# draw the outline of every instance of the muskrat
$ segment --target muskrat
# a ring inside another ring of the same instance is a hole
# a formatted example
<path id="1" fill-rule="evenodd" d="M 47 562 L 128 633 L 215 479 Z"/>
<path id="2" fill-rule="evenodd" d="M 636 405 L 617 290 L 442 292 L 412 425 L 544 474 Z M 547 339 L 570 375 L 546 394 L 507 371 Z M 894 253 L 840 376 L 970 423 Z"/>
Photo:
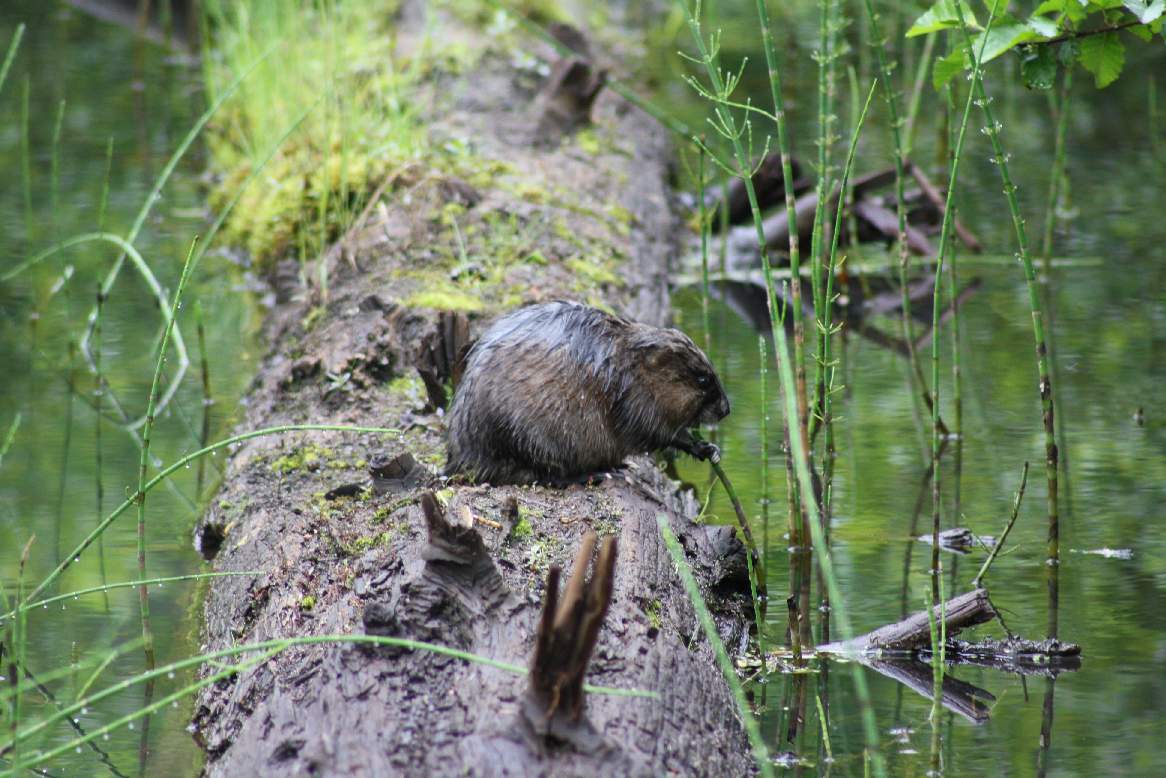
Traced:
<path id="1" fill-rule="evenodd" d="M 582 304 L 558 301 L 521 308 L 496 321 L 471 349 L 449 413 L 447 474 L 463 473 L 475 480 L 495 483 L 562 482 L 618 467 L 627 456 L 673 446 L 703 460 L 719 458 L 717 447 L 693 437 L 688 428 L 721 420 L 730 412 L 729 401 L 710 361 L 688 336 L 675 329 L 662 329 L 625 319 Z"/>

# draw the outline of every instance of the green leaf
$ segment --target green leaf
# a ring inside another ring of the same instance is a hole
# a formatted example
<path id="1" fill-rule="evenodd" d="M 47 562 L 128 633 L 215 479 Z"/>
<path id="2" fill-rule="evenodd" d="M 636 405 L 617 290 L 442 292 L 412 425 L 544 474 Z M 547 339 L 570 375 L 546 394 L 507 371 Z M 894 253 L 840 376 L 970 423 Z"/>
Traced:
<path id="1" fill-rule="evenodd" d="M 939 91 L 954 77 L 964 70 L 965 62 L 962 50 L 958 50 L 944 57 L 937 58 L 933 67 L 932 82 L 935 89 Z"/>
<path id="2" fill-rule="evenodd" d="M 1038 40 L 1042 37 L 1035 32 L 1025 24 L 1008 15 L 1002 15 L 988 33 L 987 41 L 984 45 L 984 34 L 980 33 L 972 38 L 972 50 L 978 57 L 983 46 L 982 64 L 989 62 L 1022 43 Z"/>
<path id="3" fill-rule="evenodd" d="M 1065 13 L 1069 20 L 1076 24 L 1084 19 L 1087 14 L 1085 9 L 1079 0 L 1046 0 L 1037 7 L 1033 15 L 1050 14 L 1048 13 L 1056 14 Z"/>
<path id="4" fill-rule="evenodd" d="M 1161 17 L 1166 11 L 1166 0 L 1125 0 L 1122 4 L 1125 8 L 1135 15 L 1142 24 L 1147 24 Z"/>
<path id="5" fill-rule="evenodd" d="M 1136 25 L 1125 29 L 1128 30 L 1127 31 L 1145 42 L 1150 42 L 1154 36 L 1149 26 L 1149 25 Z"/>
<path id="6" fill-rule="evenodd" d="M 930 9 L 920 16 L 906 33 L 906 37 L 913 37 L 926 34 L 940 30 L 959 27 L 959 16 L 956 9 L 955 0 L 939 0 Z M 965 6 L 963 15 L 966 25 L 971 29 L 981 29 L 971 9 Z"/>
<path id="7" fill-rule="evenodd" d="M 1034 15 L 1027 22 L 1027 27 L 1038 35 L 1044 38 L 1051 38 L 1056 36 L 1060 31 L 1055 21 L 1042 16 Z"/>
<path id="8" fill-rule="evenodd" d="M 1124 46 L 1116 33 L 1111 32 L 1100 35 L 1088 37 L 1081 41 L 1080 62 L 1085 69 L 1094 75 L 1096 88 L 1105 88 L 1119 76 L 1124 65 L 1125 51 Z"/>
<path id="9" fill-rule="evenodd" d="M 1056 55 L 1049 46 L 1027 46 L 1020 51 L 1022 79 L 1026 87 L 1030 89 L 1045 90 L 1050 89 L 1054 86 L 1058 65 Z"/>
<path id="10" fill-rule="evenodd" d="M 1080 46 L 1078 41 L 1074 39 L 1069 39 L 1058 46 L 1058 57 L 1062 66 L 1066 67 L 1070 67 L 1079 59 L 1080 53 Z"/>

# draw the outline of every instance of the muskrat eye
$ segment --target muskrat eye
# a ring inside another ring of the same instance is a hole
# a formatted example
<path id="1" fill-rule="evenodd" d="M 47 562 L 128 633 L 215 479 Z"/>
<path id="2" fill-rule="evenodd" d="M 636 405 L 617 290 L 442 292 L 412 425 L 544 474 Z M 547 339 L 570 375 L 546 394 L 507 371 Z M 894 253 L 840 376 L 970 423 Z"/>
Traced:
<path id="1" fill-rule="evenodd" d="M 696 377 L 696 383 L 699 388 L 703 390 L 708 388 L 711 382 L 711 377 L 707 374 L 701 374 Z"/>

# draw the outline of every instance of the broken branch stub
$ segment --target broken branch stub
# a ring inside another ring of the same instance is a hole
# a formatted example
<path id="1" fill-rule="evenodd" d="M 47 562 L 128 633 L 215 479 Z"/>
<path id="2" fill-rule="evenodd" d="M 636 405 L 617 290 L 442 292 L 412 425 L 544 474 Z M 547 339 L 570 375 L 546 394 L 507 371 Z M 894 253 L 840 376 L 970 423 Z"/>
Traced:
<path id="1" fill-rule="evenodd" d="M 597 540 L 595 532 L 587 532 L 575 557 L 573 573 L 559 601 L 561 569 L 554 565 L 548 572 L 546 594 L 536 636 L 535 648 L 524 708 L 524 718 L 537 735 L 550 736 L 580 745 L 580 736 L 589 743 L 595 736 L 582 717 L 585 702 L 583 679 L 611 600 L 616 554 L 615 537 L 606 538 L 596 558 L 590 580 L 585 578 Z"/>

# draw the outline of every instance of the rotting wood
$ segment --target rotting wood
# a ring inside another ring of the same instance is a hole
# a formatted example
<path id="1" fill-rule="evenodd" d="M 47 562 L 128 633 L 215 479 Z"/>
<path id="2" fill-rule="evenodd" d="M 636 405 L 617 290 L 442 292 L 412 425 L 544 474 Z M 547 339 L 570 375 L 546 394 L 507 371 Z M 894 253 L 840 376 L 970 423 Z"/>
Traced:
<path id="1" fill-rule="evenodd" d="M 525 703 L 522 709 L 524 720 L 537 736 L 570 743 L 581 751 L 590 752 L 596 750 L 598 735 L 583 715 L 585 699 L 583 680 L 597 642 L 599 632 L 610 605 L 616 555 L 616 538 L 607 537 L 596 558 L 591 579 L 585 579 L 597 538 L 593 531 L 584 536 L 574 562 L 573 573 L 560 601 L 559 594 L 561 568 L 552 565 L 548 573 L 542 613 L 538 627 Z"/>

